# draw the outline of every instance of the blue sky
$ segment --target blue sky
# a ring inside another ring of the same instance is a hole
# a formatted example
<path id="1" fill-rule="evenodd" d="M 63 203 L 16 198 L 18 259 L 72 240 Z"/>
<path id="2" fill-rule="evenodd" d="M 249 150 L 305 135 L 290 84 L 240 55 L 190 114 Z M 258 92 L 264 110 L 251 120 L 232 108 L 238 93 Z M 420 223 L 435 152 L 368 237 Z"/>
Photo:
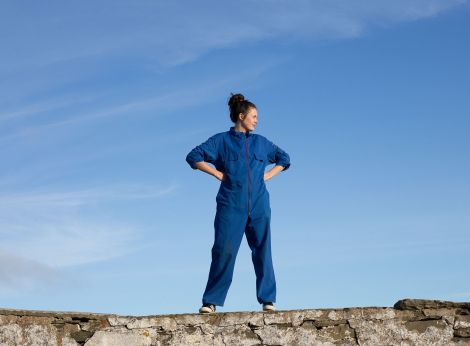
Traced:
<path id="1" fill-rule="evenodd" d="M 230 92 L 241 92 L 258 106 L 259 124 L 256 130 L 290 153 L 292 166 L 268 182 L 272 211 L 272 247 L 277 286 L 277 309 L 293 309 L 392 305 L 401 298 L 416 298 L 470 301 L 470 136 L 470 46 L 470 4 L 467 0 L 329 1 L 244 0 L 237 3 L 220 1 L 178 1 L 32 2 L 3 1 L 0 7 L 0 71 L 0 306 L 6 308 L 106 312 L 133 315 L 197 312 L 208 276 L 218 180 L 199 171 L 193 171 L 185 161 L 186 153 L 213 134 L 230 128 L 227 103 Z M 259 310 L 255 289 L 255 274 L 245 237 L 237 258 L 233 281 L 222 311 Z"/>

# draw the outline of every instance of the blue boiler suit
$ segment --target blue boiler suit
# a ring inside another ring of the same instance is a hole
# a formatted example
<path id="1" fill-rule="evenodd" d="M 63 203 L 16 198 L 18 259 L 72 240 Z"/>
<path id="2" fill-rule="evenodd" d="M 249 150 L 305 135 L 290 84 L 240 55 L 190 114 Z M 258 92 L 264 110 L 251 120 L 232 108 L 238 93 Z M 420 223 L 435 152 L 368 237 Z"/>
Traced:
<path id="1" fill-rule="evenodd" d="M 223 172 L 225 177 L 221 184 L 216 198 L 217 206 L 214 223 L 215 233 L 214 243 L 211 251 L 212 259 L 207 283 L 202 302 L 223 306 L 229 288 L 232 281 L 234 267 L 236 258 L 243 235 L 245 234 L 252 253 L 252 259 L 256 276 L 256 287 L 257 299 L 259 303 L 276 301 L 276 285 L 271 253 L 271 240 L 270 227 L 271 211 L 268 192 L 264 180 L 265 167 L 269 164 L 282 165 L 286 171 L 290 165 L 289 155 L 283 150 L 262 135 L 235 131 L 234 127 L 230 127 L 229 131 L 219 133 L 212 136 L 205 142 L 192 149 L 186 157 L 186 161 L 193 169 L 197 169 L 195 162 L 205 161 L 213 164 L 217 170 Z"/>

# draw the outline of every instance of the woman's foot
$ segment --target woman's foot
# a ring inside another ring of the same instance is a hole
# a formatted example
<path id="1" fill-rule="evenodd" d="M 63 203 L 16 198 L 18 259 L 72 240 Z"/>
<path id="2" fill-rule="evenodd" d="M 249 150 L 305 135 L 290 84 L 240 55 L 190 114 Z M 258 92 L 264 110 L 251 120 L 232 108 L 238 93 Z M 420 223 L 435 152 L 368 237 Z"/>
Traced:
<path id="1" fill-rule="evenodd" d="M 216 306 L 214 304 L 204 303 L 200 309 L 199 310 L 200 313 L 212 313 L 216 312 Z"/>
<path id="2" fill-rule="evenodd" d="M 263 305 L 263 310 L 266 311 L 274 311 L 275 309 L 274 304 L 271 302 L 264 302 Z"/>

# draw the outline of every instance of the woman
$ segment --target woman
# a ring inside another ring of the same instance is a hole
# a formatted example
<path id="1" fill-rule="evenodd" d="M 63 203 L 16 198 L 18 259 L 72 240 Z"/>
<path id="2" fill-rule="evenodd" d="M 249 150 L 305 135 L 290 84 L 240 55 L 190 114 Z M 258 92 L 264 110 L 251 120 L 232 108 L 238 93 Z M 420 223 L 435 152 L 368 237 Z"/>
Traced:
<path id="1" fill-rule="evenodd" d="M 256 275 L 256 289 L 258 302 L 263 305 L 263 310 L 273 310 L 276 299 L 276 285 L 271 254 L 270 220 L 271 212 L 269 197 L 265 182 L 290 166 L 290 159 L 287 153 L 263 136 L 252 133 L 257 125 L 258 119 L 256 106 L 241 94 L 231 94 L 228 104 L 230 109 L 230 117 L 234 125 L 227 131 L 213 135 L 205 142 L 195 147 L 186 157 L 187 163 L 194 169 L 198 169 L 213 176 L 221 181 L 219 190 L 216 198 L 217 208 L 214 222 L 215 238 L 212 250 L 212 260 L 206 288 L 202 298 L 203 306 L 199 309 L 200 313 L 216 312 L 216 305 L 223 306 L 232 279 L 235 261 L 243 235 L 245 234 L 252 253 L 252 259 Z M 265 167 L 269 164 L 276 164 L 271 170 L 265 172 Z M 206 163 L 212 163 L 213 167 Z"/>

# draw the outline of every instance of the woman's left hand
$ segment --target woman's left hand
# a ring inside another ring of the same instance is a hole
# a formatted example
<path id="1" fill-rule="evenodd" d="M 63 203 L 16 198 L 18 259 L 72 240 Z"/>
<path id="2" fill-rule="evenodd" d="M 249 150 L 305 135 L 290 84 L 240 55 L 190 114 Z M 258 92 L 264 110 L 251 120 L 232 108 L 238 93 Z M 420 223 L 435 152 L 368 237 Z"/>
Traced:
<path id="1" fill-rule="evenodd" d="M 273 177 L 281 172 L 284 168 L 284 167 L 280 165 L 275 165 L 271 170 L 264 173 L 264 181 L 270 180 Z"/>

